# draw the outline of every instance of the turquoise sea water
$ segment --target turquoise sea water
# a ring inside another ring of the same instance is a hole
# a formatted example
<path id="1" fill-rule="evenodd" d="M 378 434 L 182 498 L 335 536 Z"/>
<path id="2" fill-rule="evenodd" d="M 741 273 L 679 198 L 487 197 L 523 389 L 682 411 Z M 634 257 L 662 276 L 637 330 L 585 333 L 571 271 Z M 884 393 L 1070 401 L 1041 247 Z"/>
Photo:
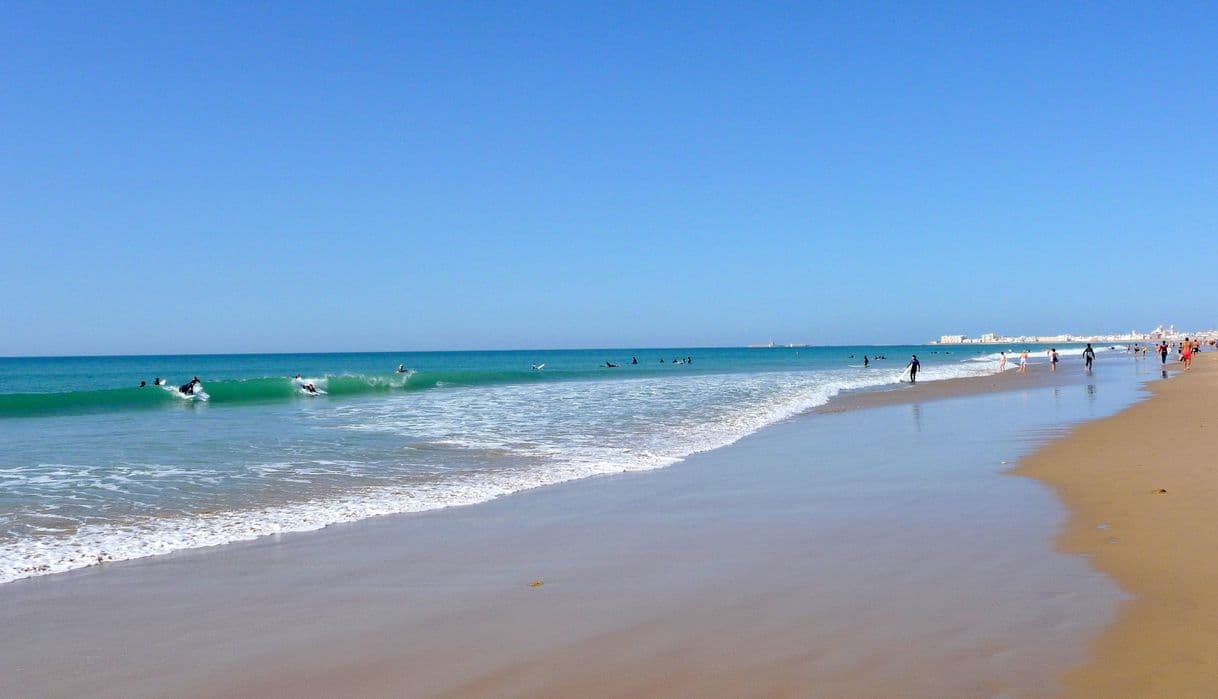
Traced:
<path id="1" fill-rule="evenodd" d="M 663 467 L 698 452 L 721 447 L 763 427 L 825 403 L 841 391 L 896 385 L 911 353 L 923 360 L 922 381 L 995 373 L 999 347 L 859 347 L 741 348 L 687 348 L 478 352 L 27 358 L 0 360 L 0 582 L 93 564 L 318 527 L 371 516 L 475 503 L 525 489 L 590 476 Z M 191 397 L 175 389 L 197 375 L 201 384 Z M 1044 362 L 1044 347 L 1032 347 L 1034 361 Z M 862 356 L 886 356 L 863 369 Z M 169 385 L 152 386 L 158 376 Z"/>

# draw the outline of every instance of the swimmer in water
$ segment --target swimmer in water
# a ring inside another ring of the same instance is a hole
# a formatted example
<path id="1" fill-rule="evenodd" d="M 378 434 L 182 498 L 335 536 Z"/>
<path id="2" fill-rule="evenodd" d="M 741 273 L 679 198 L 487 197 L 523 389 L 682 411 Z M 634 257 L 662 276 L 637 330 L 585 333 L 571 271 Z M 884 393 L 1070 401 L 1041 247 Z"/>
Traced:
<path id="1" fill-rule="evenodd" d="M 604 368 L 616 368 L 619 366 L 616 364 L 614 364 L 608 361 L 606 361 L 604 366 L 606 367 Z"/>
<path id="2" fill-rule="evenodd" d="M 146 381 L 141 380 L 139 386 L 141 388 L 146 387 Z"/>

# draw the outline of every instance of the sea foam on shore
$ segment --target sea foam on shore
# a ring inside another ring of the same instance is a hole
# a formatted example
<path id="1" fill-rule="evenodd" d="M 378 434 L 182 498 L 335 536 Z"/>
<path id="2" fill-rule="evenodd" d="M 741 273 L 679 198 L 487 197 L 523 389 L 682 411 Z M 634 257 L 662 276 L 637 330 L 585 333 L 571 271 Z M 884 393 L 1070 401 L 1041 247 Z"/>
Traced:
<path id="1" fill-rule="evenodd" d="M 120 416 L 69 416 L 0 422 L 15 448 L 0 469 L 0 482 L 12 504 L 3 516 L 7 531 L 0 537 L 0 582 L 98 564 L 317 528 L 374 516 L 473 504 L 524 490 L 592 476 L 660 468 L 697 453 L 725 446 L 763 427 L 824 404 L 840 392 L 896 385 L 903 360 L 869 369 L 831 368 L 632 377 L 625 373 L 589 379 L 475 385 L 402 394 L 382 393 L 336 401 L 335 396 L 237 408 L 208 405 L 194 412 L 168 411 Z M 987 375 L 998 369 L 991 356 L 969 356 L 955 361 L 929 361 L 919 379 L 926 381 Z M 60 435 L 54 443 L 43 438 L 51 428 Z"/>

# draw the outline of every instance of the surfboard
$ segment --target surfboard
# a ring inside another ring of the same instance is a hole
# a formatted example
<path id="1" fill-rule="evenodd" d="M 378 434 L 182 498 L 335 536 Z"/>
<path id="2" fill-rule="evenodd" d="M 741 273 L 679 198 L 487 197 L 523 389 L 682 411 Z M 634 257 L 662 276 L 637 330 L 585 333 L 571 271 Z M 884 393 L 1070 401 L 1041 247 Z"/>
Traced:
<path id="1" fill-rule="evenodd" d="M 184 393 L 180 391 L 178 387 L 165 384 L 161 384 L 161 388 L 167 391 L 179 399 L 190 402 L 194 401 L 207 402 L 211 396 L 202 390 L 202 384 L 197 385 L 193 393 Z"/>
<path id="2" fill-rule="evenodd" d="M 902 382 L 911 382 L 912 378 L 911 373 L 912 365 L 908 365 L 902 373 L 899 379 Z"/>

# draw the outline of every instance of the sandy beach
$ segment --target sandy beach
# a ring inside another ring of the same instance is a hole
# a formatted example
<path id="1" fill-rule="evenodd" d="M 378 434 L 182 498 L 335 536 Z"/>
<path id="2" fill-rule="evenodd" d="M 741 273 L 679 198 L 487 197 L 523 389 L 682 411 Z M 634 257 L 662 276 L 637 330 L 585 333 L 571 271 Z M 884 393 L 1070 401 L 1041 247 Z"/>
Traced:
<path id="1" fill-rule="evenodd" d="M 1009 466 L 1074 423 L 1113 415 L 1139 398 L 1137 365 L 1114 360 L 1097 380 L 1080 384 L 1079 371 L 1035 377 L 1004 391 L 960 391 L 953 400 L 929 384 L 891 392 L 869 408 L 803 416 L 660 471 L 597 478 L 529 491 L 472 507 L 369 520 L 324 530 L 101 566 L 0 587 L 0 624 L 21 631 L 0 643 L 6 662 L 0 693 L 9 696 L 573 696 L 1048 696 L 1062 690 L 1057 680 L 1085 661 L 1087 645 L 1114 618 L 1123 593 L 1081 557 L 1053 551 L 1051 541 L 1068 515 L 1050 491 L 1033 480 L 1007 476 Z M 867 435 L 868 449 L 835 437 L 844 433 Z"/>
<path id="2" fill-rule="evenodd" d="M 1218 693 L 1218 556 L 1214 556 L 1214 541 L 1218 539 L 1218 519 L 1214 515 L 1218 494 L 1218 475 L 1213 471 L 1217 441 L 1212 418 L 1218 408 L 1218 355 L 1201 354 L 1190 371 L 1168 381 L 1150 384 L 1153 397 L 1111 418 L 1081 425 L 1066 438 L 1053 442 L 1021 464 L 1018 472 L 1051 484 L 1071 510 L 1070 524 L 1058 540 L 1063 551 L 1084 556 L 1133 596 L 1121 606 L 1119 619 L 1092 644 L 1090 661 L 1067 675 L 1068 697 L 1207 697 Z"/>

